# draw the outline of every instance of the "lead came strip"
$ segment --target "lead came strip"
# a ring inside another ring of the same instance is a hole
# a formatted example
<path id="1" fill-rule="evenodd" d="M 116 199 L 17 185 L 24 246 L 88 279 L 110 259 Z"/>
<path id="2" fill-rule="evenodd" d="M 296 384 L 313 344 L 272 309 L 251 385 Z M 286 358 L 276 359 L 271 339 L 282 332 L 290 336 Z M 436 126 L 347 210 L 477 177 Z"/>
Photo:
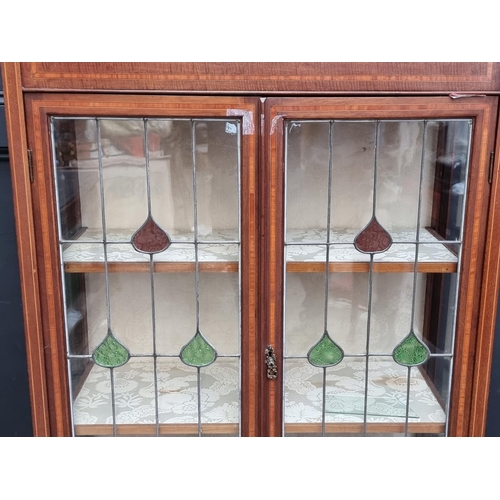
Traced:
<path id="1" fill-rule="evenodd" d="M 405 415 L 405 437 L 408 437 L 408 422 L 410 395 L 411 367 L 423 364 L 428 358 L 430 354 L 430 350 L 423 342 L 419 340 L 414 331 L 415 319 L 416 289 L 417 285 L 420 232 L 422 191 L 427 132 L 427 121 L 424 121 L 419 184 L 419 195 L 417 209 L 416 241 L 414 265 L 411 317 L 410 322 L 410 332 L 403 340 L 393 351 L 393 359 L 397 363 L 408 367 L 407 384 L 406 410 Z"/>
<path id="2" fill-rule="evenodd" d="M 108 330 L 107 336 L 101 344 L 95 349 L 92 357 L 95 363 L 101 366 L 110 367 L 110 380 L 113 432 L 113 436 L 116 436 L 116 411 L 115 402 L 114 375 L 113 371 L 114 367 L 121 366 L 125 364 L 130 358 L 130 353 L 114 336 L 111 329 L 110 300 L 107 249 L 106 219 L 105 212 L 102 151 L 100 121 L 96 119 L 98 158 L 102 222 L 103 238 L 104 266 L 107 322 Z M 111 358 L 111 363 L 115 362 L 115 365 L 101 364 L 101 362 L 107 363 L 108 359 L 108 350 L 115 351 L 121 351 L 121 355 L 117 358 Z M 120 344 L 125 351 L 119 349 L 116 344 Z"/>
<path id="3" fill-rule="evenodd" d="M 198 243 L 197 191 L 196 172 L 196 127 L 195 122 L 193 119 L 191 123 L 193 180 L 194 218 L 194 238 L 195 260 L 195 277 L 196 299 L 196 331 L 194 336 L 180 351 L 180 358 L 186 365 L 196 367 L 197 369 L 197 395 L 198 417 L 198 435 L 200 438 L 202 434 L 201 415 L 201 376 L 200 369 L 214 363 L 217 357 L 217 352 L 208 342 L 200 331 L 200 299 L 199 276 Z"/>
<path id="4" fill-rule="evenodd" d="M 161 252 L 167 249 L 170 245 L 171 241 L 168 235 L 154 220 L 152 216 L 152 208 L 150 174 L 149 147 L 148 122 L 147 118 L 143 120 L 144 124 L 144 151 L 146 167 L 146 182 L 147 194 L 148 216 L 146 221 L 132 237 L 131 243 L 137 251 L 149 254 L 150 264 L 150 279 L 151 301 L 152 325 L 153 349 L 153 373 L 155 418 L 156 436 L 159 436 L 160 430 L 159 425 L 158 380 L 158 373 L 156 327 L 155 288 L 154 269 L 153 254 Z"/>
<path id="5" fill-rule="evenodd" d="M 329 147 L 328 170 L 328 191 L 326 231 L 326 249 L 325 272 L 325 290 L 324 313 L 324 333 L 320 339 L 309 351 L 307 355 L 308 361 L 314 366 L 322 367 L 323 371 L 322 402 L 322 436 L 325 436 L 326 418 L 326 371 L 327 367 L 335 366 L 343 360 L 344 353 L 341 347 L 333 341 L 328 332 L 328 312 L 329 290 L 329 269 L 331 210 L 331 205 L 333 166 L 333 121 L 329 122 Z"/>
<path id="6" fill-rule="evenodd" d="M 375 134 L 374 159 L 373 196 L 372 217 L 369 223 L 358 234 L 354 241 L 354 246 L 358 251 L 370 254 L 369 271 L 368 304 L 367 319 L 366 352 L 364 400 L 363 425 L 363 435 L 366 436 L 367 429 L 368 395 L 369 373 L 370 347 L 371 320 L 372 308 L 373 282 L 373 266 L 374 254 L 383 252 L 389 249 L 392 244 L 392 238 L 388 232 L 381 226 L 376 217 L 377 176 L 379 152 L 380 134 L 380 121 L 377 119 Z"/>

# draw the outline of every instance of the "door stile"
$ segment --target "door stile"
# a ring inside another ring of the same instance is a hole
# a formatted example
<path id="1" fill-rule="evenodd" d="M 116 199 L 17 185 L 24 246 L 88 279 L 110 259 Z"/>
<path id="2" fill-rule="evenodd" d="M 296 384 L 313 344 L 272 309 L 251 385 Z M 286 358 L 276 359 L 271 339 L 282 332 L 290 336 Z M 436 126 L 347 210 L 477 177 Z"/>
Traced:
<path id="1" fill-rule="evenodd" d="M 258 326 L 258 312 L 259 304 L 258 293 L 261 277 L 259 273 L 259 222 L 258 218 L 259 200 L 258 180 L 259 176 L 258 160 L 259 136 L 259 123 L 258 102 L 256 98 L 245 100 L 252 106 L 253 132 L 243 136 L 242 153 L 242 158 L 247 160 L 242 163 L 241 175 L 242 207 L 241 222 L 242 254 L 241 261 L 242 282 L 241 286 L 242 302 L 242 354 L 243 358 L 242 367 L 242 436 L 257 436 L 259 432 L 259 409 L 260 397 L 259 382 L 255 369 L 259 361 L 259 346 L 260 334 Z"/>
<path id="2" fill-rule="evenodd" d="M 266 99 L 264 106 L 264 129 L 262 165 L 261 202 L 263 227 L 261 233 L 263 235 L 261 264 L 262 274 L 262 305 L 261 322 L 262 338 L 261 345 L 262 373 L 267 369 L 264 357 L 267 346 L 272 346 L 276 357 L 278 366 L 277 378 L 268 379 L 266 373 L 262 379 L 262 435 L 273 437 L 282 436 L 283 408 L 283 342 L 282 338 L 283 322 L 283 282 L 284 260 L 283 248 L 284 218 L 283 120 L 279 114 L 275 113 L 273 105 L 277 99 Z"/>
<path id="3" fill-rule="evenodd" d="M 470 430 L 471 420 L 477 423 L 479 418 L 486 424 L 486 412 L 481 416 L 475 413 L 478 408 L 474 405 L 473 396 L 479 392 L 487 402 L 485 387 L 481 387 L 482 377 L 474 376 L 483 356 L 481 352 L 483 343 L 489 344 L 494 339 L 494 329 L 480 329 L 480 319 L 489 309 L 488 302 L 483 299 L 496 295 L 496 291 L 486 294 L 483 284 L 485 277 L 485 252 L 487 236 L 488 209 L 492 192 L 491 186 L 488 181 L 490 152 L 494 147 L 498 100 L 495 96 L 476 100 L 478 104 L 477 109 L 469 111 L 475 120 L 473 135 L 469 184 L 469 197 L 465 218 L 463 258 L 457 317 L 457 328 L 452 390 L 449 423 L 449 436 L 466 436 L 475 435 Z"/>
<path id="4" fill-rule="evenodd" d="M 51 402 L 49 408 L 50 430 L 51 436 L 70 436 L 72 427 L 70 415 L 69 384 L 67 373 L 65 328 L 61 289 L 62 278 L 59 257 L 58 238 L 52 163 L 49 133 L 48 116 L 38 100 L 42 95 L 28 95 L 25 99 L 28 141 L 32 154 L 34 181 L 31 187 L 33 202 L 35 231 L 37 243 L 37 256 L 42 316 L 42 325 L 48 395 Z"/>
<path id="5" fill-rule="evenodd" d="M 484 272 L 482 282 L 481 304 L 478 331 L 483 333 L 477 340 L 477 360 L 474 366 L 472 397 L 472 405 L 468 436 L 485 436 L 486 424 L 489 397 L 487 397 L 490 385 L 491 371 L 496 322 L 496 316 L 500 278 L 500 253 L 497 248 L 500 240 L 500 179 L 499 175 L 500 163 L 500 129 L 497 124 L 498 108 L 490 127 L 490 137 L 494 136 L 496 127 L 496 138 L 493 144 L 489 141 L 486 151 L 494 151 L 494 163 L 490 163 L 491 173 L 491 190 L 488 209 L 487 230 L 485 241 Z"/>

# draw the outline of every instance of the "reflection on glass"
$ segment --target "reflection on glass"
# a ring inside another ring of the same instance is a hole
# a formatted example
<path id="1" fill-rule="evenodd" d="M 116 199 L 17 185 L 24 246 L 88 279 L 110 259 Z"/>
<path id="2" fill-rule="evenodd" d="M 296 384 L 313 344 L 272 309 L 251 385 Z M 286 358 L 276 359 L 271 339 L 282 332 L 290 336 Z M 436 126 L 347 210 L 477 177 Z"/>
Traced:
<path id="1" fill-rule="evenodd" d="M 53 143 L 56 178 L 56 184 L 60 233 L 62 239 L 71 240 L 79 238 L 87 227 L 91 227 L 102 235 L 101 200 L 99 188 L 99 170 L 97 154 L 96 131 L 96 122 L 92 120 L 81 120 L 60 119 L 52 121 L 54 137 Z M 85 209 L 93 207 L 92 213 Z"/>
<path id="2" fill-rule="evenodd" d="M 378 151 L 377 196 L 377 219 L 387 231 L 411 231 L 415 239 L 419 193 L 419 175 L 422 158 L 424 165 L 422 188 L 421 229 L 431 228 L 448 241 L 459 239 L 462 221 L 469 149 L 470 120 L 427 121 L 425 152 L 422 151 L 424 122 L 420 120 L 407 121 L 380 121 L 380 134 Z M 332 202 L 331 227 L 333 231 L 338 231 L 364 227 L 372 214 L 373 185 L 377 121 L 370 122 L 340 121 L 332 123 L 332 142 L 333 174 L 331 188 Z M 295 122 L 290 123 L 287 141 L 287 175 L 286 198 L 287 238 L 296 230 L 325 231 L 328 187 L 329 122 Z M 312 192 L 315 196 L 303 196 Z M 314 240 L 321 239 L 317 233 Z M 353 192 L 356 199 L 353 204 Z"/>
<path id="3" fill-rule="evenodd" d="M 195 144 L 197 179 L 197 203 L 198 237 L 199 241 L 210 241 L 231 239 L 234 241 L 238 239 L 238 221 L 239 217 L 238 208 L 238 130 L 236 121 L 197 121 L 196 126 L 196 146 Z"/>

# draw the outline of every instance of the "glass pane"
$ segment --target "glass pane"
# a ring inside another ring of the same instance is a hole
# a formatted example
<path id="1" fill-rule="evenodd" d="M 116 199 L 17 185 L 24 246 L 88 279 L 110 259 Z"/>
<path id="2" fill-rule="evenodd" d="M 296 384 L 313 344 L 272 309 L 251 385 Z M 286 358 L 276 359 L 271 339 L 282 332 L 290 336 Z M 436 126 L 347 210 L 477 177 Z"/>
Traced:
<path id="1" fill-rule="evenodd" d="M 288 221 L 286 235 L 287 240 L 297 238 L 306 239 L 312 241 L 326 241 L 325 234 L 320 231 L 325 228 L 327 217 L 328 180 L 329 162 L 329 123 L 293 122 L 289 128 L 289 139 L 287 151 L 287 166 L 288 164 L 286 191 L 286 216 Z M 304 197 L 303 192 L 315 193 L 315 197 Z M 296 229 L 301 229 L 299 236 Z"/>
<path id="2" fill-rule="evenodd" d="M 308 352 L 321 337 L 324 330 L 325 278 L 323 273 L 288 273 L 286 285 L 285 352 L 286 356 L 306 356 Z M 364 353 L 366 341 L 366 321 L 367 301 L 366 286 L 367 276 L 363 273 L 331 273 L 329 281 L 328 321 L 327 329 L 331 336 L 344 350 L 346 354 Z"/>
<path id="3" fill-rule="evenodd" d="M 76 435 L 239 435 L 240 431 L 240 216 L 240 125 L 238 120 L 156 119 L 74 119 L 52 118 L 52 133 L 64 284 L 65 308 L 74 428 Z"/>
<path id="4" fill-rule="evenodd" d="M 391 233 L 396 230 L 405 230 L 409 232 L 412 238 L 415 238 L 418 212 L 420 168 L 422 159 L 423 133 L 424 125 L 422 121 L 396 121 L 394 122 L 381 122 L 379 128 L 377 178 L 377 200 L 376 215 L 383 227 Z M 432 200 L 426 199 L 427 204 Z"/>
<path id="5" fill-rule="evenodd" d="M 461 231 L 463 220 L 472 122 L 468 120 L 392 120 L 354 121 L 331 120 L 312 122 L 288 122 L 286 129 L 285 182 L 286 200 L 284 372 L 284 433 L 289 435 L 437 435 L 447 432 L 446 414 L 451 378 L 449 356 L 453 355 L 461 252 Z M 410 406 L 405 405 L 409 390 Z"/>
<path id="6" fill-rule="evenodd" d="M 372 202 L 375 149 L 375 137 L 376 127 L 373 122 L 337 122 L 332 124 L 331 130 L 332 138 L 332 166 L 331 227 L 333 231 L 346 230 L 357 230 L 361 222 L 363 226 L 370 220 L 372 213 Z M 352 202 L 353 193 L 356 193 L 356 203 Z M 356 232 L 351 235 L 349 240 L 353 241 Z"/>
<path id="7" fill-rule="evenodd" d="M 196 121 L 196 147 L 198 208 L 198 236 L 200 241 L 231 240 L 238 241 L 238 163 L 238 123 L 234 121 Z"/>
<path id="8" fill-rule="evenodd" d="M 99 166 L 96 141 L 97 133 L 95 120 L 81 120 L 59 119 L 53 121 L 54 143 L 53 141 L 55 168 L 57 183 L 57 197 L 59 212 L 60 235 L 62 239 L 71 240 L 79 238 L 87 229 L 91 230 L 95 238 L 102 239 L 101 199 L 99 185 Z"/>

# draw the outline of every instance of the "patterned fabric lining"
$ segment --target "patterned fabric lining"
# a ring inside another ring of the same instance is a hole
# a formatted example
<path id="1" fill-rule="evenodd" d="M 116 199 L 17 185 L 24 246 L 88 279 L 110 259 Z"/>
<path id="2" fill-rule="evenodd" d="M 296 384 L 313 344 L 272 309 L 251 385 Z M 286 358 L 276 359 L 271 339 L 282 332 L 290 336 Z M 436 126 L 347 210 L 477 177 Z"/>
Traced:
<path id="1" fill-rule="evenodd" d="M 155 422 L 153 363 L 151 359 L 132 359 L 126 365 L 115 369 L 115 404 L 117 424 L 151 424 Z M 158 408 L 160 423 L 197 423 L 197 394 L 196 369 L 187 366 L 177 359 L 158 359 L 157 383 L 158 387 Z M 201 370 L 201 411 L 202 423 L 237 423 L 239 419 L 239 371 L 237 358 L 219 358 L 215 363 Z M 365 360 L 346 358 L 336 366 L 327 369 L 326 410 L 326 422 L 363 422 Z M 407 370 L 389 360 L 370 361 L 368 400 L 368 422 L 388 423 L 403 422 L 406 410 L 406 396 Z M 305 360 L 292 359 L 285 362 L 285 423 L 321 423 L 322 393 L 322 369 L 312 366 Z M 74 403 L 74 424 L 112 424 L 112 411 L 110 397 L 110 378 L 108 369 L 94 365 Z M 411 368 L 409 418 L 412 423 L 443 423 L 446 415 L 418 368 Z"/>
<path id="2" fill-rule="evenodd" d="M 288 232 L 287 262 L 324 262 L 326 258 L 325 244 L 326 240 L 326 232 L 317 230 L 296 230 Z M 353 242 L 357 232 L 353 230 L 331 232 L 331 242 L 344 244 L 332 246 L 330 252 L 330 262 L 369 262 L 370 256 L 357 251 L 354 247 Z M 391 235 L 395 244 L 387 251 L 374 256 L 374 262 L 413 262 L 415 257 L 415 245 L 404 241 L 414 241 L 416 235 L 411 231 L 392 231 Z M 149 262 L 149 255 L 135 251 L 131 244 L 113 244 L 112 241 L 125 241 L 131 237 L 129 233 L 111 230 L 107 233 L 108 243 L 108 261 L 113 262 Z M 424 229 L 420 235 L 419 262 L 457 262 L 457 257 L 444 246 L 438 243 L 437 239 Z M 171 237 L 174 242 L 166 251 L 156 254 L 154 260 L 160 262 L 194 262 L 194 248 L 193 244 L 175 243 L 175 241 L 189 241 L 188 234 L 172 232 Z M 102 243 L 81 243 L 77 240 L 63 252 L 63 262 L 104 262 Z M 238 244 L 220 244 L 216 245 L 202 244 L 199 248 L 199 262 L 219 262 L 238 261 Z M 227 231 L 214 231 L 204 241 L 237 241 L 237 235 Z M 81 240 L 98 242 L 102 237 L 102 231 L 88 230 L 81 236 Z M 299 245 L 302 241 L 314 242 L 318 241 L 318 245 Z"/>

